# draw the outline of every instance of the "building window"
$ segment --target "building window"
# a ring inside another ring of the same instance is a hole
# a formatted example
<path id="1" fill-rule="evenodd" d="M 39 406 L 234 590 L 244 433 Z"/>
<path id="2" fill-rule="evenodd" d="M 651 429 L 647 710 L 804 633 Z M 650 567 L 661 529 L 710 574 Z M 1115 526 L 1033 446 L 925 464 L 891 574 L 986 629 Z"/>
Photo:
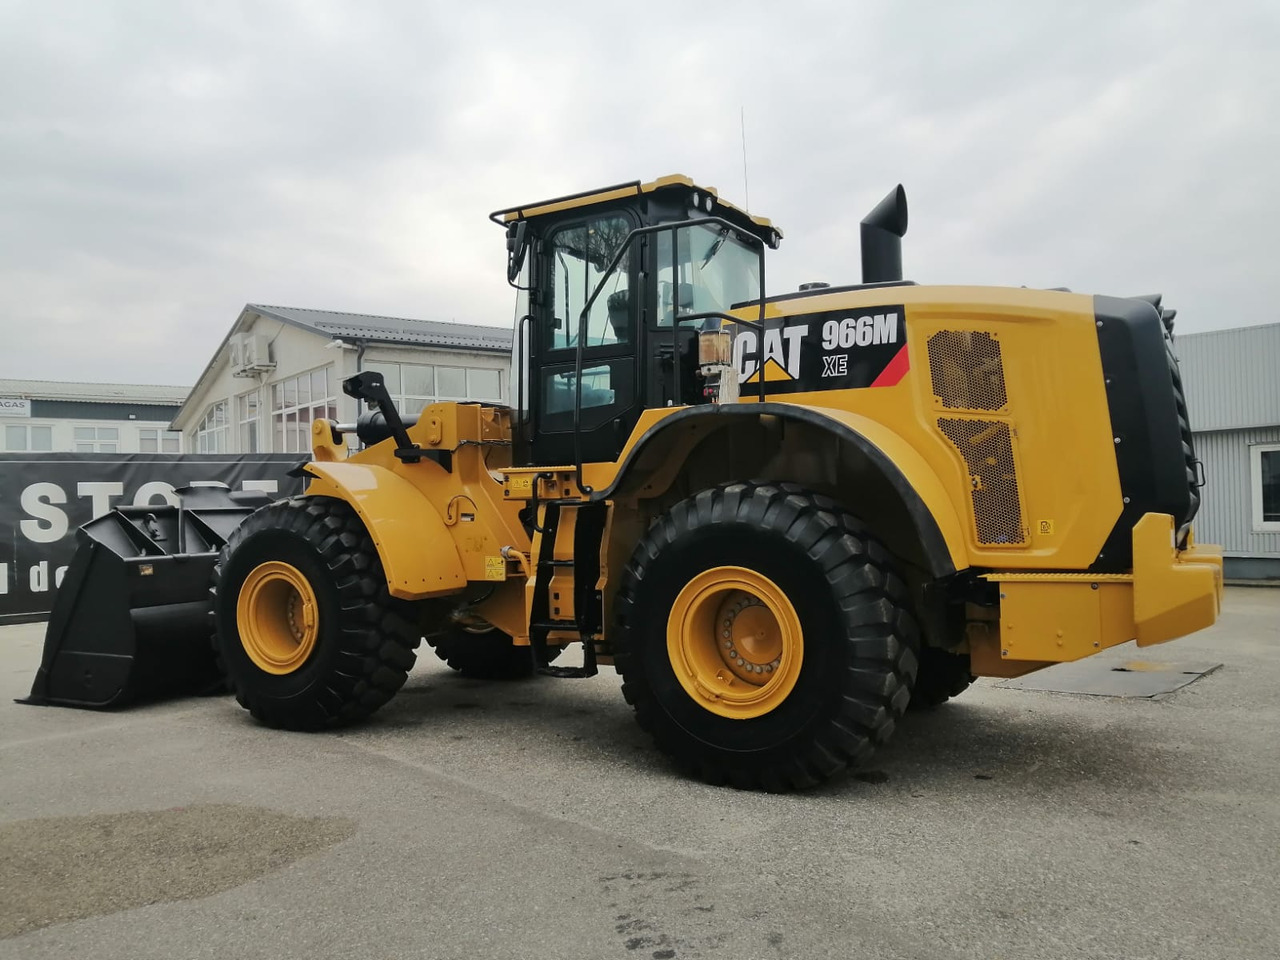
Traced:
<path id="1" fill-rule="evenodd" d="M 500 375 L 498 370 L 479 369 L 469 368 L 467 372 L 469 398 L 479 400 L 490 400 L 498 403 L 502 402 Z"/>
<path id="2" fill-rule="evenodd" d="M 499 370 L 405 363 L 367 362 L 364 369 L 382 373 L 386 387 L 401 413 L 407 415 L 418 414 L 427 404 L 440 400 L 467 400 L 503 403 Z"/>
<path id="3" fill-rule="evenodd" d="M 12 452 L 35 451 L 33 452 L 49 451 L 53 450 L 52 435 L 52 425 L 6 425 L 4 432 L 4 449 Z"/>
<path id="4" fill-rule="evenodd" d="M 449 399 L 464 400 L 469 399 L 467 395 L 466 376 L 466 368 L 448 367 L 440 367 L 437 371 L 437 378 L 438 398 L 443 399 Z"/>
<path id="5" fill-rule="evenodd" d="M 260 448 L 258 439 L 259 427 L 259 392 L 255 390 L 241 395 L 236 399 L 237 409 L 237 419 L 239 424 L 240 452 L 245 453 L 258 453 Z"/>
<path id="6" fill-rule="evenodd" d="M 99 427 L 85 426 L 74 428 L 73 435 L 75 452 L 104 453 L 114 453 L 118 451 L 119 429 L 115 427 Z"/>
<path id="7" fill-rule="evenodd" d="M 181 433 L 157 428 L 139 428 L 139 451 L 146 453 L 181 453 Z"/>
<path id="8" fill-rule="evenodd" d="M 1250 449 L 1251 463 L 1251 483 L 1253 506 L 1254 530 L 1258 532 L 1280 532 L 1280 443 L 1252 445 Z"/>
<path id="9" fill-rule="evenodd" d="M 328 366 L 271 384 L 271 413 L 274 442 L 273 452 L 308 452 L 311 448 L 311 422 L 321 418 L 337 420 L 336 401 L 331 391 L 334 384 Z"/>
<path id="10" fill-rule="evenodd" d="M 196 450 L 200 453 L 230 453 L 230 428 L 228 416 L 228 403 L 224 400 L 211 405 L 196 430 Z"/>

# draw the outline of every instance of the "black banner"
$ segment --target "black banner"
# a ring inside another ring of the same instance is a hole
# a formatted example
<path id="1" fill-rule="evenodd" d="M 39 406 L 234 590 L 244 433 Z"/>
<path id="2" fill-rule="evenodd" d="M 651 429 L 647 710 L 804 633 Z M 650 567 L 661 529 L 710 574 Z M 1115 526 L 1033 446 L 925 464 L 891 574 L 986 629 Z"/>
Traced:
<path id="1" fill-rule="evenodd" d="M 44 619 L 52 608 L 54 594 L 76 548 L 76 528 L 118 506 L 176 503 L 172 490 L 195 483 L 221 482 L 233 490 L 260 490 L 274 497 L 301 493 L 303 481 L 286 475 L 302 458 L 297 454 L 201 455 L 43 453 L 39 454 L 0 454 L 0 603 L 0 625 Z"/>

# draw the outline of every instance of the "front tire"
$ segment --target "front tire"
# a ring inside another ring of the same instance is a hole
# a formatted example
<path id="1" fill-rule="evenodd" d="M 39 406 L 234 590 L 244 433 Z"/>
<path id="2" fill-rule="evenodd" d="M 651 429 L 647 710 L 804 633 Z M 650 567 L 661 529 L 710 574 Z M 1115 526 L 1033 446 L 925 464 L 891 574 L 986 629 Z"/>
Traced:
<path id="1" fill-rule="evenodd" d="M 626 570 L 619 594 L 616 658 L 625 697 L 635 708 L 638 721 L 682 768 L 712 783 L 778 791 L 811 786 L 864 761 L 889 737 L 907 705 L 916 670 L 917 632 L 907 608 L 907 591 L 886 550 L 834 501 L 789 484 L 735 484 L 705 490 L 657 519 L 637 547 Z"/>
<path id="2" fill-rule="evenodd" d="M 297 730 L 321 729 L 368 717 L 398 692 L 414 663 L 419 634 L 409 618 L 408 604 L 390 597 L 374 544 L 358 516 L 346 502 L 326 497 L 300 497 L 276 502 L 253 513 L 233 532 L 221 554 L 213 575 L 214 650 L 236 698 L 257 720 L 269 726 Z"/>

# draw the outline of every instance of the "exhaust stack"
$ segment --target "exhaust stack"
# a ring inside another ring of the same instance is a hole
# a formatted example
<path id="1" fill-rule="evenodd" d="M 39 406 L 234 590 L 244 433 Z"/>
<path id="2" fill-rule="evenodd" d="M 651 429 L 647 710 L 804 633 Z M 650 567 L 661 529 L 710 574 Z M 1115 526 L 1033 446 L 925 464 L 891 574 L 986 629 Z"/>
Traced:
<path id="1" fill-rule="evenodd" d="M 862 283 L 872 283 L 902 280 L 901 238 L 905 235 L 908 223 L 908 211 L 905 190 L 901 184 L 886 195 L 861 222 Z"/>

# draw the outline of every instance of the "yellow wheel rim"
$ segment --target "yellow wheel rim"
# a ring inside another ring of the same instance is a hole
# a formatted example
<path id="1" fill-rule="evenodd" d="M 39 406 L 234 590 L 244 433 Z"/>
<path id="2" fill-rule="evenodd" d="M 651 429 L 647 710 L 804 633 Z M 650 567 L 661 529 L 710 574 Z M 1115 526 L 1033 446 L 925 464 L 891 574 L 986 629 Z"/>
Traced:
<path id="1" fill-rule="evenodd" d="M 732 719 L 747 719 L 764 715 L 781 705 L 793 690 L 802 665 L 803 634 L 797 613 L 784 592 L 771 580 L 755 571 L 735 566 L 720 566 L 705 571 L 692 579 L 678 594 L 668 619 L 667 646 L 671 664 L 681 686 L 699 704 L 713 713 Z"/>
<path id="2" fill-rule="evenodd" d="M 315 648 L 318 635 L 318 608 L 315 593 L 305 576 L 296 568 L 286 562 L 270 561 L 259 565 L 251 571 L 241 587 L 237 604 L 237 625 L 243 649 L 255 665 L 269 674 L 284 675 L 294 672 L 305 663 Z"/>

